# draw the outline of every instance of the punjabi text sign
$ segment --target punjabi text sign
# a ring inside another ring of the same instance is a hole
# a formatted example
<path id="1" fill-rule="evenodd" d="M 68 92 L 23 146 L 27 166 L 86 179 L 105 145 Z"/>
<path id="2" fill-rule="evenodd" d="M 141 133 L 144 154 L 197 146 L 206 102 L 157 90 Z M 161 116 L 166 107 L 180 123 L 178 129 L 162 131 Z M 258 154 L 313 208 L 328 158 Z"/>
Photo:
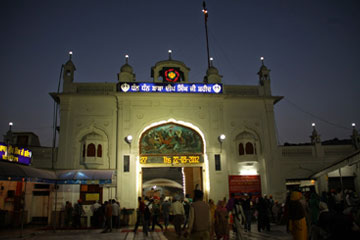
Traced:
<path id="1" fill-rule="evenodd" d="M 166 83 L 155 83 L 147 82 L 137 83 L 126 82 L 122 83 L 118 83 L 117 87 L 117 91 L 126 93 L 129 92 L 147 92 L 176 93 L 202 93 L 215 94 L 219 94 L 223 92 L 223 85 L 220 83 L 213 84 L 197 83 L 178 83 L 174 84 Z"/>

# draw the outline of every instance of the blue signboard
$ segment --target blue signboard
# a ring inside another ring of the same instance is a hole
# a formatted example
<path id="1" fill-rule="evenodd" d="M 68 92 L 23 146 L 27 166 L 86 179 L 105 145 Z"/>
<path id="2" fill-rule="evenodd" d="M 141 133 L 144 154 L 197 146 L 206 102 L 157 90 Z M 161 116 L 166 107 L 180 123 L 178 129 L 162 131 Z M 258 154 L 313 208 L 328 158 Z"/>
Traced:
<path id="1" fill-rule="evenodd" d="M 130 83 L 125 82 L 123 83 L 118 83 L 117 87 L 117 91 L 126 93 L 129 92 L 150 92 L 173 93 L 197 93 L 214 94 L 218 94 L 223 92 L 223 85 L 220 83 L 213 84 L 197 83 L 178 83 L 174 84 L 166 83 L 150 83 L 152 82 L 134 83 L 136 82 Z"/>
<path id="2" fill-rule="evenodd" d="M 12 162 L 21 163 L 21 164 L 30 165 L 31 161 L 32 153 L 32 151 L 28 149 L 5 144 L 0 142 L 0 160 L 4 160 Z"/>

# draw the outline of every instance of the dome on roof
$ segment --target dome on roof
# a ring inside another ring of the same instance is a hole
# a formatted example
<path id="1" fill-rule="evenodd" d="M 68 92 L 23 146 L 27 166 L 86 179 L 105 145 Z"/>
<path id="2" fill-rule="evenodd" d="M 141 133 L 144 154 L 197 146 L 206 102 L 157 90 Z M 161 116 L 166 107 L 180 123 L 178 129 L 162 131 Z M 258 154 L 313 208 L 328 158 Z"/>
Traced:
<path id="1" fill-rule="evenodd" d="M 120 72 L 125 72 L 132 73 L 133 72 L 133 68 L 128 64 L 127 63 L 125 64 L 121 67 Z"/>
<path id="2" fill-rule="evenodd" d="M 206 73 L 208 74 L 206 75 L 217 74 L 219 73 L 218 69 L 212 66 L 210 67 L 209 67 Z"/>

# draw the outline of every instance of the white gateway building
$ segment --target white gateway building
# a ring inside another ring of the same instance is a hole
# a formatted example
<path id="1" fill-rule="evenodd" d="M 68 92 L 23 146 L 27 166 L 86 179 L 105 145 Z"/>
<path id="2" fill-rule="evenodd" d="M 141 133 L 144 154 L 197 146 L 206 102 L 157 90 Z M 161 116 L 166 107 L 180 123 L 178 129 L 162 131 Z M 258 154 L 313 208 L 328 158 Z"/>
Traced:
<path id="1" fill-rule="evenodd" d="M 202 189 L 207 199 L 219 200 L 232 194 L 239 195 L 250 193 L 254 195 L 271 194 L 278 199 L 283 199 L 286 190 L 275 131 L 274 106 L 282 97 L 271 95 L 269 70 L 263 62 L 258 73 L 260 84 L 253 86 L 224 85 L 217 69 L 211 63 L 202 82 L 195 82 L 187 76 L 190 70 L 183 62 L 173 60 L 170 54 L 168 60 L 157 62 L 151 69 L 152 82 L 140 82 L 135 80 L 135 76 L 127 58 L 118 75 L 118 80 L 111 83 L 76 83 L 74 80 L 75 66 L 71 59 L 64 64 L 63 92 L 50 94 L 60 105 L 60 130 L 58 152 L 55 168 L 63 181 L 57 196 L 63 201 L 69 200 L 73 202 L 79 198 L 88 203 L 97 200 L 103 201 L 112 198 L 118 199 L 122 207 L 136 208 L 137 197 L 149 194 L 171 195 L 176 191 L 191 195 L 195 188 Z"/>

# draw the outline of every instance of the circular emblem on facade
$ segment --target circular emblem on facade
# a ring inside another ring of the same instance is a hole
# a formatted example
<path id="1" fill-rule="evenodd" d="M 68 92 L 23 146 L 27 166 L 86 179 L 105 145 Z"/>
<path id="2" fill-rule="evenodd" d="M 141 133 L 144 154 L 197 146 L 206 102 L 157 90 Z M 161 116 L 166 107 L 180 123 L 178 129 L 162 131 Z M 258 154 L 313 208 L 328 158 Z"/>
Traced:
<path id="1" fill-rule="evenodd" d="M 130 88 L 130 85 L 126 83 L 125 83 L 121 85 L 121 89 L 123 92 L 127 92 Z"/>
<path id="2" fill-rule="evenodd" d="M 169 82 L 176 82 L 178 81 L 180 77 L 180 73 L 176 70 L 174 68 L 170 68 L 166 70 L 164 76 L 165 74 L 165 80 Z"/>
<path id="3" fill-rule="evenodd" d="M 222 89 L 220 85 L 219 84 L 215 84 L 213 87 L 214 92 L 217 93 L 221 92 L 221 88 Z"/>

